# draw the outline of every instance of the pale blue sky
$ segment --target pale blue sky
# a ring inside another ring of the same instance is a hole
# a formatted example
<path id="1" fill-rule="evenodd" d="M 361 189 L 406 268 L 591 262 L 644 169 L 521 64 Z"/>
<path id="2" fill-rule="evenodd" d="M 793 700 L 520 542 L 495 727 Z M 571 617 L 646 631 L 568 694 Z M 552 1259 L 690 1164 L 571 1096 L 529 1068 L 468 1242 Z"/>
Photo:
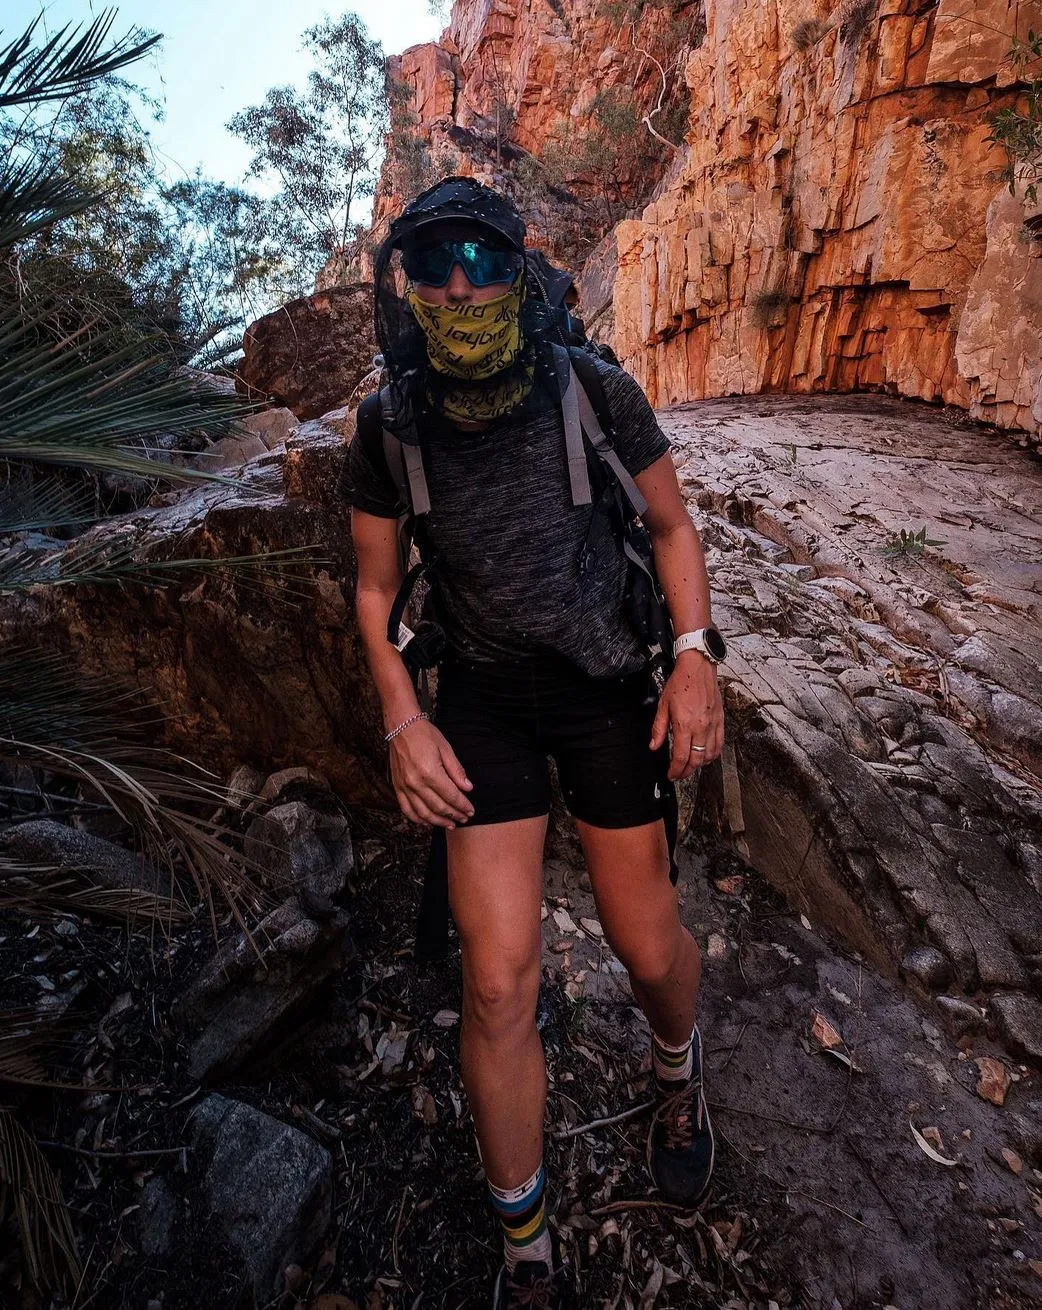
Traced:
<path id="1" fill-rule="evenodd" d="M 249 150 L 226 131 L 224 125 L 238 109 L 260 102 L 269 86 L 304 82 L 308 64 L 300 49 L 301 33 L 328 13 L 336 17 L 349 9 L 360 14 L 371 36 L 381 41 L 386 53 L 397 53 L 411 45 L 436 38 L 441 25 L 428 11 L 427 0 L 356 0 L 341 5 L 332 0 L 299 0 L 275 4 L 262 0 L 125 0 L 118 4 L 114 32 L 138 25 L 165 34 L 158 52 L 126 71 L 126 76 L 145 87 L 165 105 L 165 121 L 153 127 L 153 144 L 172 179 L 201 165 L 206 175 L 234 184 L 240 182 L 249 160 Z M 42 10 L 51 32 L 67 22 L 84 22 L 111 4 L 75 0 L 2 0 L 2 47 Z"/>

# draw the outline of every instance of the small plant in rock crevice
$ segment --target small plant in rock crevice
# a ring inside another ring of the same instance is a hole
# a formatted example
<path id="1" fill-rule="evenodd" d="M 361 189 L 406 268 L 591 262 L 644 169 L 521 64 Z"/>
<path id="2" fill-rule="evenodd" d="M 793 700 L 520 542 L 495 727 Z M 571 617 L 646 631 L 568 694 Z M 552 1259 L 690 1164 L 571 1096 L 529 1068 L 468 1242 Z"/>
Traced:
<path id="1" fill-rule="evenodd" d="M 822 39 L 829 29 L 828 24 L 816 17 L 811 17 L 800 21 L 793 28 L 791 34 L 791 40 L 794 47 L 801 52 L 809 51 Z"/>
<path id="2" fill-rule="evenodd" d="M 925 525 L 918 531 L 903 528 L 889 538 L 884 552 L 888 555 L 922 555 L 928 547 L 938 547 L 947 544 L 946 539 L 932 539 L 927 536 L 927 529 Z"/>
<path id="3" fill-rule="evenodd" d="M 765 288 L 755 293 L 750 302 L 750 319 L 753 326 L 758 328 L 779 327 L 784 320 L 783 316 L 791 300 L 789 293 L 782 288 Z"/>
<path id="4" fill-rule="evenodd" d="M 878 0 L 844 0 L 839 13 L 839 26 L 840 38 L 843 42 L 856 46 L 871 26 L 878 12 Z"/>
<path id="5" fill-rule="evenodd" d="M 1042 32 L 1029 31 L 1025 42 L 1013 37 L 1008 60 L 1018 78 L 1026 83 L 1022 113 L 1016 108 L 1002 109 L 992 119 L 992 132 L 988 140 L 1006 149 L 1008 162 L 1003 175 L 1011 195 L 1015 195 L 1018 181 L 1025 183 L 1024 198 L 1031 204 L 1037 203 L 1037 183 L 1042 170 L 1042 75 L 1028 76 L 1028 66 L 1042 58 Z"/>

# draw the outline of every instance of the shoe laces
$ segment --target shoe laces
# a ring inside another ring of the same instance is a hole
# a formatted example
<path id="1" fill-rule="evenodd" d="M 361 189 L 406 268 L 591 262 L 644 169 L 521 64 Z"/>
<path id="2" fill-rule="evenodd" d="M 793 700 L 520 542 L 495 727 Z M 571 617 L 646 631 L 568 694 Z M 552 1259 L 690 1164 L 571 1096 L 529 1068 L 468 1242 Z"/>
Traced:
<path id="1" fill-rule="evenodd" d="M 553 1274 L 549 1272 L 545 1275 L 535 1277 L 529 1284 L 516 1284 L 508 1277 L 509 1295 L 506 1303 L 510 1310 L 518 1310 L 522 1307 L 526 1307 L 530 1310 L 553 1310 Z"/>
<path id="2" fill-rule="evenodd" d="M 699 1121 L 701 1107 L 700 1100 L 701 1078 L 697 1076 L 683 1084 L 677 1091 L 666 1096 L 655 1110 L 653 1119 L 664 1127 L 666 1150 L 684 1150 L 691 1146 L 696 1128 L 701 1125 L 693 1120 L 693 1102 L 697 1093 L 699 1100 Z"/>

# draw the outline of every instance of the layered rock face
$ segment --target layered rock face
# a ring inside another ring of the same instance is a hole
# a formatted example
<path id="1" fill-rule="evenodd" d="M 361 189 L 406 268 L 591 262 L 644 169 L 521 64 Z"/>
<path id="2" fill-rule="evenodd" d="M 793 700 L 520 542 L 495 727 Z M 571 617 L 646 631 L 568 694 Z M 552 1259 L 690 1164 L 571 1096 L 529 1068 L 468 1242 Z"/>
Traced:
<path id="1" fill-rule="evenodd" d="M 615 289 L 615 345 L 657 405 L 710 396 L 768 391 L 838 391 L 871 388 L 957 405 L 1003 427 L 1038 433 L 1042 425 L 1042 243 L 1031 233 L 1040 210 L 1004 188 L 1005 152 L 988 140 L 995 111 L 1017 102 L 1006 57 L 1013 37 L 1042 22 L 1039 4 L 957 0 L 849 0 L 839 7 L 789 0 L 707 0 L 707 38 L 688 60 L 686 78 L 692 99 L 688 155 L 680 172 L 640 217 L 617 228 L 620 270 Z"/>
<path id="2" fill-rule="evenodd" d="M 657 101 L 664 71 L 669 94 L 687 98 L 687 142 L 679 152 L 665 151 L 644 183 L 654 202 L 618 224 L 583 291 L 588 320 L 594 316 L 656 405 L 727 394 L 877 390 L 960 406 L 976 417 L 1036 436 L 1042 429 L 1042 239 L 1042 209 L 1004 186 L 1005 152 L 989 140 L 994 113 L 1019 102 L 1008 55 L 1013 37 L 1042 27 L 1042 4 L 1002 0 L 710 0 L 699 6 L 610 6 L 590 0 L 520 5 L 517 0 L 458 0 L 441 42 L 413 48 L 392 63 L 395 77 L 410 89 L 412 155 L 392 147 L 376 207 L 377 234 L 411 191 L 440 172 L 470 172 L 517 195 L 538 243 L 564 258 L 577 222 L 596 240 L 594 194 L 604 178 L 569 178 L 567 187 L 544 185 L 565 140 L 593 131 L 597 95 L 626 93 L 636 111 L 631 162 L 622 164 L 624 202 L 640 205 L 637 155 L 651 135 L 639 120 Z M 688 53 L 683 81 L 676 62 L 678 32 Z"/>
<path id="3" fill-rule="evenodd" d="M 437 177 L 451 173 L 470 175 L 516 195 L 528 221 L 533 241 L 557 254 L 593 244 L 636 196 L 638 204 L 649 195 L 672 153 L 643 130 L 613 162 L 610 180 L 583 175 L 581 141 L 604 97 L 630 105 L 640 116 L 655 109 L 663 86 L 659 68 L 680 71 L 686 49 L 702 38 L 701 3 L 646 4 L 635 30 L 627 20 L 628 7 L 589 0 L 456 0 L 448 27 L 439 42 L 416 46 L 389 61 L 390 75 L 407 93 L 399 115 L 403 129 L 393 137 L 374 207 L 374 234 L 380 236 L 407 199 Z M 684 100 L 677 77 L 668 77 L 664 108 Z"/>

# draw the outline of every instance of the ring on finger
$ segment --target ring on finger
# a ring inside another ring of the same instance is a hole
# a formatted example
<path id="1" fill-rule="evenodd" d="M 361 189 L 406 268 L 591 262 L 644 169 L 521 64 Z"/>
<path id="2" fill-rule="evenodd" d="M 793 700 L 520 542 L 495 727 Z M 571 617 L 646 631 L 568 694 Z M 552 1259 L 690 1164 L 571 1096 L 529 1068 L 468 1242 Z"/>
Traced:
<path id="1" fill-rule="evenodd" d="M 698 752 L 699 753 L 705 753 L 707 749 L 707 746 L 701 746 L 692 744 L 690 748 L 690 753 Z"/>

